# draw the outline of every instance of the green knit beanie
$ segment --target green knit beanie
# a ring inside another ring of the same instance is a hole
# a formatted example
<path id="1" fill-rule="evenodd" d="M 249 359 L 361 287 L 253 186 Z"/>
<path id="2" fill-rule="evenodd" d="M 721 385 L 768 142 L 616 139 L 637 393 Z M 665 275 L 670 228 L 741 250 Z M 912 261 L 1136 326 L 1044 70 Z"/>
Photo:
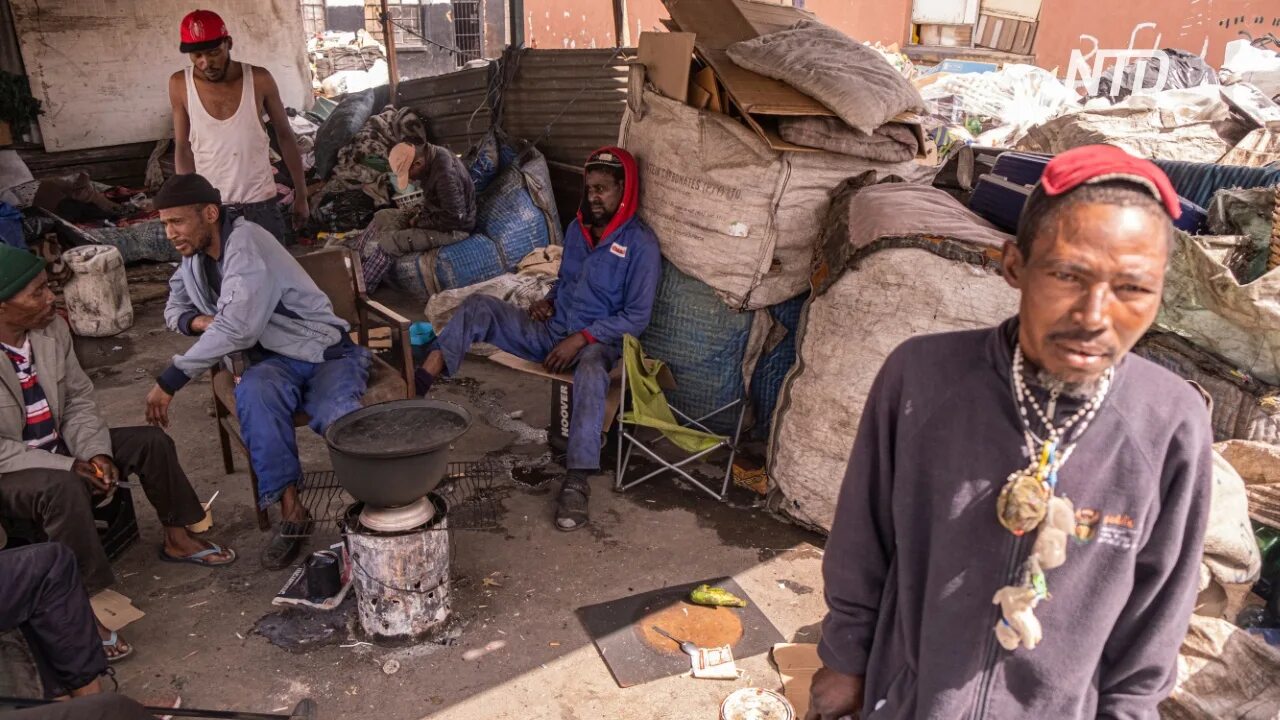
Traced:
<path id="1" fill-rule="evenodd" d="M 45 267 L 45 261 L 28 251 L 0 243 L 0 302 L 7 300 L 23 290 Z"/>

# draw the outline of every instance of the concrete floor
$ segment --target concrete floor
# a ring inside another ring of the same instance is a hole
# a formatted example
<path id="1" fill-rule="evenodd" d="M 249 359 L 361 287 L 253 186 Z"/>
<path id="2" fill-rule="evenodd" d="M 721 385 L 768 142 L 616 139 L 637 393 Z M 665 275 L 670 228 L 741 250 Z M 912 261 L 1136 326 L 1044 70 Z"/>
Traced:
<path id="1" fill-rule="evenodd" d="M 206 379 L 191 383 L 172 403 L 170 428 L 188 472 L 202 499 L 219 490 L 211 539 L 234 546 L 242 557 L 233 567 L 215 570 L 158 563 L 159 527 L 144 499 L 137 499 L 142 537 L 117 563 L 118 586 L 147 616 L 124 630 L 137 654 L 116 668 L 122 691 L 137 697 L 166 692 L 180 692 L 187 706 L 285 712 L 304 696 L 317 700 L 324 718 L 378 717 L 393 720 L 420 718 L 716 718 L 720 700 L 735 688 L 754 685 L 777 689 L 779 681 L 765 654 L 739 660 L 745 675 L 736 682 L 675 677 L 620 690 L 573 612 L 576 608 L 656 588 L 727 575 L 734 576 L 787 640 L 815 641 L 822 611 L 820 538 L 769 517 L 742 490 L 726 505 L 665 478 L 622 495 L 606 489 L 613 477 L 596 477 L 590 529 L 572 534 L 555 531 L 550 519 L 555 482 L 534 486 L 517 484 L 505 473 L 500 531 L 454 533 L 453 604 L 460 632 L 455 644 L 389 648 L 360 644 L 349 627 L 337 631 L 331 642 L 300 653 L 284 650 L 254 632 L 258 620 L 276 610 L 269 602 L 290 573 L 261 571 L 256 559 L 268 535 L 257 530 L 243 459 L 232 476 L 223 474 Z M 535 467 L 546 460 L 541 433 L 548 423 L 548 383 L 475 358 L 463 369 L 464 380 L 444 384 L 432 394 L 468 406 L 479 420 L 455 449 L 454 460 L 493 458 Z M 119 337 L 79 342 L 80 359 L 96 382 L 101 409 L 112 425 L 141 424 L 144 398 L 155 372 L 190 341 L 163 330 L 160 301 L 139 305 L 135 327 Z M 326 469 L 329 463 L 323 444 L 304 429 L 301 434 L 306 469 Z M 323 544 L 338 540 L 335 527 L 325 526 Z"/>

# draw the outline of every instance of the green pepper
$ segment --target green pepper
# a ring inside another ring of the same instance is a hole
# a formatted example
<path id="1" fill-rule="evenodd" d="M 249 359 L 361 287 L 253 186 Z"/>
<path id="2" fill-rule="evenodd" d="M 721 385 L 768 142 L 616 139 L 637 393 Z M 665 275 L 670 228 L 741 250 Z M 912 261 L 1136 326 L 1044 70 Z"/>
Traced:
<path id="1" fill-rule="evenodd" d="M 746 601 L 723 589 L 706 584 L 702 584 L 690 592 L 690 601 L 695 604 L 707 606 L 738 607 L 747 607 Z"/>

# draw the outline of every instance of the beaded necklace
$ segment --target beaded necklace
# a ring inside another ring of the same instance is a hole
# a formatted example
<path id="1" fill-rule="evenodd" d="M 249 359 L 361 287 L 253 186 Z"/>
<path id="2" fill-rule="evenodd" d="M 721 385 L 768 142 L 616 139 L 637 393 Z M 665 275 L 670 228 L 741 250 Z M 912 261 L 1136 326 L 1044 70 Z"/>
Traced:
<path id="1" fill-rule="evenodd" d="M 1047 408 L 1043 407 L 1027 387 L 1024 375 L 1024 356 L 1020 345 L 1015 348 L 1011 372 L 1011 382 L 1030 462 L 1028 466 L 1009 475 L 996 503 L 999 522 L 1017 537 L 1039 529 L 1031 554 L 1024 563 L 1020 584 L 1002 588 L 992 601 L 1001 606 L 1001 616 L 993 630 L 1001 645 L 1010 651 L 1020 646 L 1032 649 L 1041 641 L 1041 627 L 1034 614 L 1035 605 L 1049 596 L 1045 570 L 1057 568 L 1064 562 L 1068 534 L 1074 523 L 1074 510 L 1070 500 L 1055 495 L 1059 470 L 1068 460 L 1107 396 L 1115 377 L 1114 366 L 1105 371 L 1093 396 L 1059 426 L 1054 423 L 1060 389 L 1050 389 Z M 1033 412 L 1045 436 L 1041 438 L 1034 430 L 1028 408 Z"/>

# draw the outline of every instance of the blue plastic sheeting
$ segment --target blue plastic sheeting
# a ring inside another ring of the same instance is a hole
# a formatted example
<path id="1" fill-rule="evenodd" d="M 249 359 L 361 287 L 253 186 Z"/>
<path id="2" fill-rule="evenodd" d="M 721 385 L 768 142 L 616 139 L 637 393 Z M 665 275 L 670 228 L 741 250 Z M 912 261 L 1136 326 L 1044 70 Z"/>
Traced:
<path id="1" fill-rule="evenodd" d="M 464 159 L 478 194 L 485 192 L 501 171 L 508 167 L 517 156 L 516 150 L 508 144 L 499 141 L 498 133 L 490 129 L 476 146 L 469 150 Z"/>
<path id="2" fill-rule="evenodd" d="M 1005 152 L 998 157 L 990 175 L 980 177 L 970 200 L 970 209 L 1007 232 L 1016 232 L 1017 222 L 1030 187 L 1038 183 L 1051 156 L 1035 153 Z M 1234 185 L 1218 183 L 1240 180 L 1263 180 L 1262 176 L 1238 171 L 1255 169 L 1210 164 L 1155 161 L 1168 174 L 1179 196 L 1182 215 L 1174 224 L 1181 230 L 1194 234 L 1202 233 L 1207 222 L 1207 213 L 1205 208 L 1216 190 Z M 989 180 L 990 176 L 1007 180 L 1009 184 Z M 1271 184 L 1280 183 L 1280 171 L 1274 171 L 1276 178 Z M 1012 186 L 1024 186 L 1025 190 Z M 1242 185 L 1249 188 L 1257 185 Z M 1168 166 L 1174 166 L 1174 173 Z"/>
<path id="3" fill-rule="evenodd" d="M 669 402 L 675 408 L 696 419 L 740 398 L 743 392 L 742 366 L 753 317 L 750 312 L 740 313 L 729 308 L 710 287 L 678 270 L 671 263 L 664 261 L 662 275 L 655 300 L 651 322 L 641 339 L 646 355 L 668 363 L 678 387 L 665 393 Z M 733 432 L 737 417 L 736 412 L 722 414 L 707 423 L 713 431 L 726 434 Z"/>
<path id="4" fill-rule="evenodd" d="M 1030 193 L 1030 188 L 994 175 L 983 175 L 975 186 L 969 201 L 969 208 L 976 214 L 1006 232 L 1015 233 L 1022 210 Z"/>
<path id="5" fill-rule="evenodd" d="M 492 239 L 481 233 L 476 233 L 466 239 L 439 249 L 434 268 L 436 280 L 442 290 L 454 289 L 471 285 L 490 279 L 506 272 L 501 256 L 496 245 Z"/>
<path id="6" fill-rule="evenodd" d="M 6 203 L 0 202 L 0 242 L 20 249 L 27 249 L 23 228 L 23 216 L 20 210 Z"/>
<path id="7" fill-rule="evenodd" d="M 409 294 L 421 302 L 426 302 L 430 296 L 429 286 L 427 279 L 433 271 L 427 253 L 413 252 L 394 259 L 384 281 L 400 290 Z"/>
<path id="8" fill-rule="evenodd" d="M 506 272 L 513 271 L 521 260 L 536 249 L 547 245 L 549 241 L 548 223 L 545 216 L 526 187 L 526 182 L 519 166 L 510 165 L 500 173 L 483 196 L 478 199 L 476 231 L 484 234 L 491 238 L 497 247 L 501 267 Z"/>
<path id="9" fill-rule="evenodd" d="M 1232 188 L 1272 187 L 1280 184 L 1280 169 L 1268 169 L 1237 166 L 1158 160 L 1154 162 L 1166 172 L 1180 196 L 1202 207 L 1208 207 L 1217 191 Z"/>
<path id="10" fill-rule="evenodd" d="M 181 257 L 167 237 L 163 224 L 158 219 L 118 228 L 108 227 L 85 229 L 83 233 L 97 243 L 113 246 L 119 250 L 126 265 L 142 261 L 159 262 L 179 262 Z"/>
<path id="11" fill-rule="evenodd" d="M 948 59 L 933 67 L 922 70 L 920 75 L 926 76 L 938 73 L 969 74 L 983 74 L 993 72 L 999 69 L 998 65 L 994 63 Z"/>
<path id="12" fill-rule="evenodd" d="M 771 349 L 767 348 L 757 363 L 752 379 L 750 394 L 755 416 L 755 422 L 751 431 L 752 437 L 765 438 L 769 436 L 773 412 L 780 394 L 785 377 L 797 360 L 796 338 L 802 312 L 809 296 L 807 292 L 790 300 L 766 308 L 774 321 L 786 328 L 786 334 L 778 344 Z"/>

